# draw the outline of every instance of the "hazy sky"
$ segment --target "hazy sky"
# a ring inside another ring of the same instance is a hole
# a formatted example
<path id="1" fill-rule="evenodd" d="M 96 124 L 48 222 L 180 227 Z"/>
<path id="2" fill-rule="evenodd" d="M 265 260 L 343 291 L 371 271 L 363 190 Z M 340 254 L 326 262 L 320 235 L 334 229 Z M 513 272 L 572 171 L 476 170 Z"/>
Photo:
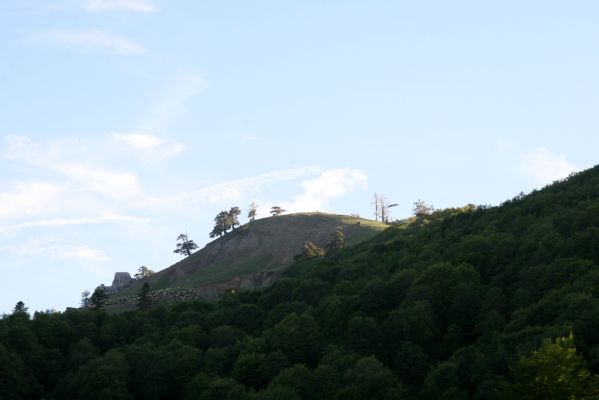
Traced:
<path id="1" fill-rule="evenodd" d="M 439 208 L 469 204 L 495 204 L 599 162 L 599 1 L 399 1 L 305 0 L 299 1 L 101 0 L 0 0 L 0 312 L 9 312 L 19 299 L 33 309 L 61 309 L 78 304 L 80 293 L 103 282 L 110 285 L 114 271 L 134 272 L 142 264 L 159 271 L 180 259 L 173 252 L 177 235 L 186 231 L 200 245 L 206 244 L 216 212 L 256 201 L 263 215 L 271 205 L 281 205 L 291 211 L 331 211 L 372 217 L 371 195 L 377 192 L 400 204 L 393 217 L 409 216 L 412 203 L 420 197 Z"/>

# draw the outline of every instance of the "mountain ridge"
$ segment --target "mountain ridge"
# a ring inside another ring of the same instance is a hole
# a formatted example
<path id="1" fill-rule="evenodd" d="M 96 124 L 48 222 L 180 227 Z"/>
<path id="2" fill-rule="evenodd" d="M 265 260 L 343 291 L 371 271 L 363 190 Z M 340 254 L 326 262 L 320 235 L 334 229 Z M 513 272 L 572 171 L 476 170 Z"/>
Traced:
<path id="1" fill-rule="evenodd" d="M 201 249 L 190 256 L 152 275 L 139 280 L 134 280 L 131 285 L 112 294 L 110 303 L 119 298 L 134 296 L 146 281 L 152 290 L 179 289 L 206 289 L 197 291 L 199 297 L 214 299 L 228 290 L 261 287 L 277 279 L 286 268 L 293 264 L 295 256 L 301 253 L 304 241 L 311 241 L 320 246 L 325 247 L 338 227 L 342 228 L 348 245 L 356 244 L 373 236 L 389 226 L 379 222 L 346 215 L 315 212 L 289 214 L 259 219 L 245 224 L 207 244 Z"/>

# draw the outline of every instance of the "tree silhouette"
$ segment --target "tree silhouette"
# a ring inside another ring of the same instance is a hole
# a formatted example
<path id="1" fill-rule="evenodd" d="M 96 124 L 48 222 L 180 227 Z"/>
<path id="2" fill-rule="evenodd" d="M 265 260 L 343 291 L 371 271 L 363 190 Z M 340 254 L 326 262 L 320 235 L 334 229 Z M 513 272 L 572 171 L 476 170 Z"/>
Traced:
<path id="1" fill-rule="evenodd" d="M 141 288 L 139 292 L 139 300 L 137 305 L 139 310 L 148 310 L 151 304 L 151 300 L 149 296 L 150 290 L 150 288 L 148 282 L 145 282 L 143 286 Z"/>
<path id="2" fill-rule="evenodd" d="M 81 303 L 80 301 L 81 308 L 89 308 L 90 306 L 90 292 L 89 290 L 85 290 L 85 291 L 81 293 Z"/>
<path id="3" fill-rule="evenodd" d="M 28 309 L 25 305 L 23 301 L 18 301 L 15 306 L 13 310 L 13 314 L 17 314 L 21 313 L 23 314 L 27 313 Z"/>
<path id="4" fill-rule="evenodd" d="M 90 299 L 89 303 L 89 307 L 94 310 L 98 310 L 102 308 L 107 300 L 108 296 L 105 289 L 103 285 L 101 285 L 101 286 L 95 289 Z"/>
<path id="5" fill-rule="evenodd" d="M 273 206 L 270 212 L 272 216 L 277 216 L 285 212 L 286 210 L 281 208 L 280 206 Z"/>
<path id="6" fill-rule="evenodd" d="M 250 205 L 250 207 L 248 213 L 248 218 L 252 223 L 255 219 L 257 214 L 257 209 L 258 207 L 256 203 L 254 202 L 253 201 Z"/>
<path id="7" fill-rule="evenodd" d="M 189 239 L 187 234 L 180 234 L 176 239 L 181 242 L 176 244 L 177 248 L 172 252 L 186 256 L 190 256 L 194 250 L 198 248 L 194 241 Z"/>

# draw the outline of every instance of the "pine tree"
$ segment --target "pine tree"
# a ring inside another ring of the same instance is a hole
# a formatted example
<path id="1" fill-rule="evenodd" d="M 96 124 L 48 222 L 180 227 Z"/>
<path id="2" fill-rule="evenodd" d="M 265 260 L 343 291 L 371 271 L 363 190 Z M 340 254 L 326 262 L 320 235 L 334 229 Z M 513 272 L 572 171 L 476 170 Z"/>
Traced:
<path id="1" fill-rule="evenodd" d="M 26 307 L 24 302 L 22 301 L 18 301 L 15 306 L 13 310 L 13 314 L 26 314 L 28 311 L 28 307 Z"/>
<path id="2" fill-rule="evenodd" d="M 328 252 L 333 253 L 338 251 L 345 246 L 345 238 L 341 227 L 338 227 L 334 233 L 331 241 L 328 245 L 327 248 Z"/>
<path id="3" fill-rule="evenodd" d="M 192 255 L 194 250 L 198 248 L 197 244 L 192 240 L 188 239 L 188 234 L 180 234 L 176 239 L 181 242 L 176 244 L 177 248 L 172 252 L 186 256 Z"/>
<path id="4" fill-rule="evenodd" d="M 94 290 L 94 292 L 90 298 L 89 305 L 90 308 L 94 310 L 98 310 L 102 308 L 104 305 L 108 297 L 105 290 L 104 286 L 102 285 Z"/>
<path id="5" fill-rule="evenodd" d="M 85 291 L 81 293 L 81 300 L 80 304 L 81 308 L 89 308 L 90 306 L 90 292 L 89 290 L 85 290 Z"/>
<path id="6" fill-rule="evenodd" d="M 286 210 L 281 208 L 280 206 L 273 206 L 270 212 L 272 216 L 277 216 L 285 212 Z"/>
<path id="7" fill-rule="evenodd" d="M 141 288 L 139 292 L 139 300 L 137 305 L 139 310 L 147 310 L 149 309 L 151 304 L 151 300 L 149 296 L 150 290 L 150 288 L 148 282 L 145 282 L 143 286 Z"/>

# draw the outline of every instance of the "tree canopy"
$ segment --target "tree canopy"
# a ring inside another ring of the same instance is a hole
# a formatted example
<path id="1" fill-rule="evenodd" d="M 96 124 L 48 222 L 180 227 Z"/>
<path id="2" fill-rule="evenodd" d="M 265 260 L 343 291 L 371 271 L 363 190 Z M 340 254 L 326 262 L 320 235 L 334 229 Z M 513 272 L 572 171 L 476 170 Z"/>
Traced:
<path id="1" fill-rule="evenodd" d="M 272 207 L 270 212 L 272 216 L 276 216 L 280 215 L 286 211 L 286 210 L 279 206 L 274 206 Z"/>
<path id="2" fill-rule="evenodd" d="M 181 234 L 177 237 L 178 244 L 177 242 L 176 249 L 172 252 L 185 256 L 191 256 L 198 247 L 194 241 L 189 239 L 187 233 Z"/>

